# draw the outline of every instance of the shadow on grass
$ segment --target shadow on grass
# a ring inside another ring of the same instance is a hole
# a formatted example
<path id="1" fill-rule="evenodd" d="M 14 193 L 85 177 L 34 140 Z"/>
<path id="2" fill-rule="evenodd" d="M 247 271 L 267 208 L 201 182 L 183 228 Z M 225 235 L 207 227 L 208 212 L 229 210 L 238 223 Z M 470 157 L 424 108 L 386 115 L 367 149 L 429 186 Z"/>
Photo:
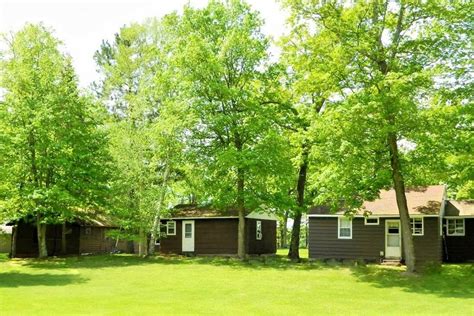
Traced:
<path id="1" fill-rule="evenodd" d="M 70 284 L 78 284 L 83 283 L 87 281 L 87 279 L 73 274 L 51 274 L 47 273 L 41 274 L 33 274 L 11 271 L 13 272 L 8 272 L 0 273 L 0 288 L 6 287 L 9 288 L 27 286 L 62 286 Z"/>
<path id="2" fill-rule="evenodd" d="M 167 265 L 193 265 L 197 264 L 228 267 L 236 269 L 251 269 L 260 270 L 267 269 L 290 270 L 311 270 L 329 267 L 329 265 L 317 262 L 309 262 L 305 259 L 300 263 L 293 262 L 283 256 L 263 257 L 255 257 L 245 260 L 240 260 L 234 257 L 221 257 L 217 256 L 201 257 L 187 257 L 174 255 L 143 258 L 133 255 L 99 255 L 95 256 L 62 257 L 43 259 L 14 259 L 10 262 L 26 267 L 42 269 L 67 269 L 71 268 L 78 269 L 98 269 L 158 264 Z M 338 265 L 332 265 L 331 268 L 339 268 L 344 266 Z"/>
<path id="3" fill-rule="evenodd" d="M 450 264 L 446 264 L 437 269 L 426 271 L 422 274 L 409 276 L 404 274 L 398 269 L 394 269 L 373 265 L 364 266 L 351 269 L 354 276 L 361 282 L 366 282 L 378 288 L 401 288 L 406 291 L 421 294 L 430 294 L 442 297 L 463 298 L 467 298 L 474 299 L 474 265 L 470 264 L 462 264 L 456 265 Z"/>

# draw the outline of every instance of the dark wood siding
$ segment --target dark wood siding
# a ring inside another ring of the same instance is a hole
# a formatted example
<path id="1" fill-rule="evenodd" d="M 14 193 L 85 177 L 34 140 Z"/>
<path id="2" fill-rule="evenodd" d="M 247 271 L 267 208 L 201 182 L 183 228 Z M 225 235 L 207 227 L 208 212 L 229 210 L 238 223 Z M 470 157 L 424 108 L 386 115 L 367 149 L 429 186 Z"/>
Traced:
<path id="1" fill-rule="evenodd" d="M 182 228 L 181 230 L 182 225 L 181 220 L 176 220 L 176 235 L 167 236 L 163 234 L 167 233 L 166 232 L 166 227 L 167 221 L 162 221 L 161 231 L 162 235 L 160 239 L 160 252 L 165 253 L 174 253 L 178 254 L 182 252 Z"/>
<path id="2" fill-rule="evenodd" d="M 465 218 L 465 236 L 445 236 L 445 243 L 446 252 L 445 256 L 448 262 L 457 262 L 474 261 L 474 218 Z"/>
<path id="3" fill-rule="evenodd" d="M 237 254 L 238 228 L 238 219 L 233 218 L 225 219 L 215 219 L 210 218 L 206 219 L 195 219 L 195 254 L 226 254 L 233 255 Z M 252 219 L 246 219 L 246 232 L 247 238 L 246 243 L 248 254 L 267 254 L 276 252 L 276 221 L 262 220 L 262 224 L 263 236 L 262 240 L 256 241 L 256 220 Z M 172 236 L 162 237 L 160 241 L 160 251 L 163 253 L 182 253 L 182 220 L 176 220 L 176 235 Z M 162 221 L 162 233 L 166 232 L 166 221 Z"/>
<path id="4" fill-rule="evenodd" d="M 265 254 L 272 254 L 276 253 L 276 221 L 268 220 L 259 220 L 262 222 L 262 239 L 257 241 L 256 236 L 256 222 L 259 221 L 258 219 L 247 219 L 246 222 L 247 249 L 248 254 L 254 254 L 258 255 Z"/>
<path id="5" fill-rule="evenodd" d="M 418 265 L 423 265 L 429 262 L 442 262 L 442 243 L 441 239 L 439 217 L 424 217 L 423 221 L 424 229 L 424 236 L 413 236 L 414 245 L 415 249 L 415 253 Z"/>
<path id="6" fill-rule="evenodd" d="M 203 219 L 201 220 L 195 220 L 195 254 L 237 254 L 238 227 L 238 219 Z"/>
<path id="7" fill-rule="evenodd" d="M 80 229 L 80 240 L 79 253 L 103 253 L 112 251 L 114 246 L 114 241 L 106 235 L 108 228 L 102 227 L 93 227 L 81 226 Z"/>
<path id="8" fill-rule="evenodd" d="M 15 229 L 17 229 L 17 257 L 34 257 L 38 255 L 38 245 L 36 225 L 20 221 Z M 50 256 L 60 255 L 61 253 L 62 225 L 47 225 L 46 232 L 46 238 L 48 254 Z M 66 226 L 67 235 L 66 233 L 66 254 L 79 254 L 79 226 L 70 224 Z"/>
<path id="9" fill-rule="evenodd" d="M 309 222 L 309 257 L 316 259 L 354 259 L 379 260 L 381 251 L 385 252 L 385 219 L 380 217 L 379 225 L 364 225 L 364 218 L 354 218 L 352 225 L 352 239 L 338 239 L 338 219 L 335 217 L 310 217 Z M 414 244 L 418 262 L 421 264 L 432 261 L 440 262 L 442 258 L 442 248 L 441 239 L 439 231 L 439 218 L 432 218 L 424 217 L 424 236 L 413 236 Z"/>
<path id="10" fill-rule="evenodd" d="M 352 239 L 338 239 L 338 219 L 335 217 L 309 217 L 309 257 L 315 259 L 355 259 L 378 260 L 380 257 L 380 251 L 385 251 L 385 222 L 381 218 L 378 225 L 364 225 L 364 218 L 354 218 L 352 225 Z"/>

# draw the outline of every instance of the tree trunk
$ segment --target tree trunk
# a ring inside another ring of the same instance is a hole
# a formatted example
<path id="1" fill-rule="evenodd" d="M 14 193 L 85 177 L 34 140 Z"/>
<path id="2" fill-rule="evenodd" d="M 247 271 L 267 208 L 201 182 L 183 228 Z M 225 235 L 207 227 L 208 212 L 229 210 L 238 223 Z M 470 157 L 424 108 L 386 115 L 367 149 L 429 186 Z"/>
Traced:
<path id="1" fill-rule="evenodd" d="M 165 170 L 164 172 L 162 186 L 159 198 L 156 212 L 154 216 L 154 220 L 153 225 L 151 232 L 151 236 L 149 245 L 148 254 L 150 255 L 154 255 L 155 251 L 155 245 L 157 238 L 159 234 L 160 222 L 160 213 L 163 206 L 164 200 L 165 199 L 167 183 L 170 169 L 168 164 L 166 164 Z"/>
<path id="2" fill-rule="evenodd" d="M 142 228 L 140 228 L 139 233 L 139 256 L 144 257 L 148 256 L 147 255 L 147 240 L 145 232 L 146 231 Z"/>
<path id="3" fill-rule="evenodd" d="M 393 183 L 396 196 L 397 205 L 399 210 L 402 236 L 402 242 L 405 256 L 405 260 L 407 268 L 407 272 L 413 273 L 416 272 L 416 259 L 414 246 L 407 203 L 405 191 L 405 185 L 402 173 L 401 172 L 401 164 L 399 158 L 397 140 L 395 133 L 389 133 L 388 138 L 388 143 L 390 151 L 392 175 Z"/>
<path id="4" fill-rule="evenodd" d="M 246 254 L 245 239 L 245 216 L 244 193 L 244 174 L 242 169 L 238 167 L 237 192 L 237 198 L 238 220 L 238 258 L 244 259 Z"/>
<path id="5" fill-rule="evenodd" d="M 62 223 L 61 238 L 61 254 L 65 255 L 67 252 L 66 232 L 66 222 L 64 222 Z"/>
<path id="6" fill-rule="evenodd" d="M 286 248 L 288 247 L 287 238 L 287 233 L 288 229 L 287 228 L 288 218 L 289 212 L 287 211 L 284 212 L 283 221 L 281 222 L 280 233 L 280 247 L 282 248 Z"/>
<path id="7" fill-rule="evenodd" d="M 11 255 L 10 253 L 11 258 L 12 258 L 16 257 L 17 253 L 16 251 L 17 247 L 17 234 L 18 228 L 16 225 L 12 227 L 12 232 L 11 249 Z"/>
<path id="8" fill-rule="evenodd" d="M 300 228 L 301 224 L 302 212 L 305 206 L 304 200 L 304 196 L 306 183 L 308 164 L 308 151 L 307 147 L 303 144 L 302 164 L 300 165 L 296 195 L 297 209 L 295 213 L 291 237 L 290 247 L 288 257 L 292 260 L 300 261 L 299 260 Z"/>
<path id="9" fill-rule="evenodd" d="M 46 236 L 46 231 L 47 225 L 43 223 L 41 223 L 41 218 L 39 214 L 37 217 L 37 229 L 38 249 L 38 257 L 41 258 L 46 258 L 48 255 L 47 251 Z"/>

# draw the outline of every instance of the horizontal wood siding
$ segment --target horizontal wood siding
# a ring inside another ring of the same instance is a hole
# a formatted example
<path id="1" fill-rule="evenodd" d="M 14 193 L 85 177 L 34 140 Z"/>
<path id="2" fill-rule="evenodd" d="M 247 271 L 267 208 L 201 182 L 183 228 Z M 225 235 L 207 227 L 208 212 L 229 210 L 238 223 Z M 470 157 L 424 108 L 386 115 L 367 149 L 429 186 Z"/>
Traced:
<path id="1" fill-rule="evenodd" d="M 379 218 L 379 225 L 364 225 L 364 218 L 354 218 L 352 225 L 352 239 L 338 239 L 338 219 L 335 217 L 310 217 L 309 222 L 309 257 L 316 259 L 354 259 L 379 260 L 381 251 L 385 252 L 385 218 Z M 424 217 L 424 236 L 413 236 L 415 250 L 418 262 L 421 264 L 428 262 L 440 262 L 442 259 L 442 247 L 441 238 L 439 232 L 439 218 Z"/>
<path id="2" fill-rule="evenodd" d="M 446 243 L 447 255 L 447 262 L 459 262 L 474 261 L 474 218 L 465 218 L 465 236 L 445 236 Z"/>
<path id="3" fill-rule="evenodd" d="M 378 260 L 380 257 L 380 251 L 385 251 L 385 222 L 381 218 L 379 225 L 364 225 L 364 218 L 354 218 L 352 225 L 352 239 L 338 239 L 338 219 L 335 217 L 309 217 L 309 257 L 313 259 L 355 259 Z"/>
<path id="4" fill-rule="evenodd" d="M 182 252 L 182 224 L 181 220 L 176 220 L 176 235 L 166 236 L 166 229 L 167 221 L 162 221 L 160 243 L 160 252 L 165 253 L 173 253 L 178 254 Z"/>
<path id="5" fill-rule="evenodd" d="M 247 250 L 248 254 L 260 255 L 263 254 L 272 254 L 276 253 L 276 221 L 268 220 L 260 220 L 262 223 L 262 239 L 257 241 L 256 236 L 256 225 L 257 219 L 247 219 L 246 224 Z"/>
<path id="6" fill-rule="evenodd" d="M 106 236 L 107 228 L 101 227 L 80 227 L 80 242 L 79 253 L 103 253 L 112 251 L 114 246 L 114 240 Z M 87 229 L 90 228 L 90 230 Z"/>
<path id="7" fill-rule="evenodd" d="M 442 244 L 440 232 L 439 218 L 435 217 L 423 217 L 424 232 L 424 236 L 413 236 L 417 265 L 423 265 L 429 262 L 434 262 L 438 263 L 442 261 Z"/>
<path id="8" fill-rule="evenodd" d="M 238 225 L 238 219 L 203 219 L 201 220 L 195 220 L 195 254 L 237 254 Z"/>

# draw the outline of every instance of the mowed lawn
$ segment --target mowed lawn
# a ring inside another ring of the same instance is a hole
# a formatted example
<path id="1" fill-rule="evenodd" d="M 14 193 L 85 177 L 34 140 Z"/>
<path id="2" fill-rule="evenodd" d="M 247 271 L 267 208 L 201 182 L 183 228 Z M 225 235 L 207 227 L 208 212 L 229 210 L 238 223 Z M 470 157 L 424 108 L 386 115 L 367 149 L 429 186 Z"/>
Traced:
<path id="1" fill-rule="evenodd" d="M 391 315 L 433 315 L 437 314 L 454 315 L 474 315 L 474 265 L 445 265 L 439 270 L 414 277 L 402 275 L 402 268 L 386 268 L 375 265 L 361 266 L 334 265 L 315 262 L 291 263 L 280 253 L 276 258 L 252 259 L 246 262 L 225 258 L 201 258 L 159 257 L 144 259 L 128 255 L 118 255 L 60 258 L 41 261 L 32 259 L 22 260 L 9 260 L 0 254 L 0 315 L 79 314 L 101 314 L 118 315 L 122 314 L 171 315 L 175 314 L 262 315 Z"/>

